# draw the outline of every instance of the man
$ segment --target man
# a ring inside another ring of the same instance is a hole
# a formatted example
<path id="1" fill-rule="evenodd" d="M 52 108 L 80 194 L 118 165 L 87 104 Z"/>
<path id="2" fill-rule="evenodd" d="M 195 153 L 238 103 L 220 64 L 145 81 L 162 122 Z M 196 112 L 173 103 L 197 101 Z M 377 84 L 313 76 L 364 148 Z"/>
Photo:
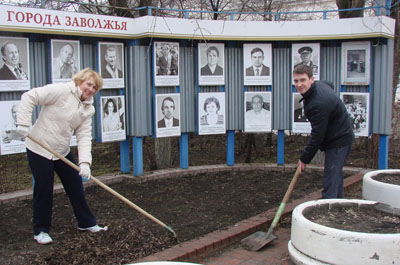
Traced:
<path id="1" fill-rule="evenodd" d="M 2 139 L 3 143 L 10 143 L 14 140 L 19 141 L 23 141 L 26 139 L 20 135 L 17 131 L 17 123 L 16 125 L 17 119 L 17 109 L 18 105 L 14 103 L 11 108 L 11 116 L 12 118 L 9 123 L 5 124 L 2 130 Z"/>
<path id="2" fill-rule="evenodd" d="M 312 56 L 312 51 L 313 51 L 311 47 L 306 46 L 299 49 L 298 48 L 298 52 L 300 55 L 301 62 L 295 65 L 294 68 L 299 65 L 305 65 L 310 66 L 313 72 L 313 75 L 317 75 L 318 73 L 318 66 L 314 64 L 311 60 Z"/>
<path id="3" fill-rule="evenodd" d="M 4 64 L 3 66 L 0 70 L 0 80 L 28 80 L 28 76 L 22 68 L 22 66 L 19 60 L 20 60 L 19 55 L 19 51 L 17 47 L 14 43 L 7 41 L 2 45 L 1 50 L 2 57 Z"/>
<path id="4" fill-rule="evenodd" d="M 267 110 L 263 108 L 264 103 L 261 95 L 253 95 L 251 103 L 252 109 L 247 111 L 245 114 L 246 122 L 246 126 L 251 125 L 266 125 L 271 119 L 270 111 Z"/>
<path id="5" fill-rule="evenodd" d="M 75 75 L 78 71 L 78 67 L 76 62 L 74 58 L 74 47 L 69 43 L 68 43 L 61 47 L 59 57 L 55 58 L 53 66 L 54 70 L 53 72 L 54 74 L 54 79 L 71 79 L 73 75 Z"/>
<path id="6" fill-rule="evenodd" d="M 344 198 L 343 179 L 343 174 L 342 169 L 350 151 L 354 136 L 348 113 L 343 103 L 333 90 L 333 86 L 331 82 L 323 81 L 314 81 L 312 68 L 305 65 L 299 65 L 294 69 L 293 74 L 294 83 L 297 91 L 301 94 L 304 102 L 304 107 L 305 115 L 311 124 L 311 134 L 306 147 L 303 151 L 298 162 L 301 173 L 312 159 L 318 150 L 325 151 L 325 162 L 322 197 L 325 198 Z"/>
<path id="7" fill-rule="evenodd" d="M 270 74 L 270 68 L 266 66 L 263 64 L 264 58 L 264 54 L 263 50 L 257 47 L 251 50 L 251 56 L 252 66 L 246 68 L 246 76 L 269 76 Z"/>
<path id="8" fill-rule="evenodd" d="M 170 75 L 171 73 L 171 63 L 172 57 L 170 53 L 170 49 L 169 45 L 164 43 L 161 47 L 161 53 L 159 57 L 158 56 L 157 64 L 156 64 L 158 68 L 158 75 Z"/>
<path id="9" fill-rule="evenodd" d="M 162 119 L 158 121 L 158 128 L 168 128 L 175 127 L 179 126 L 179 119 L 173 118 L 173 114 L 175 110 L 174 100 L 170 97 L 167 97 L 163 99 L 161 107 L 162 112 L 164 116 L 163 119 Z"/>
<path id="10" fill-rule="evenodd" d="M 206 53 L 207 57 L 207 64 L 201 68 L 200 72 L 202 76 L 217 75 L 223 75 L 223 69 L 222 67 L 218 65 L 219 55 L 219 51 L 215 46 L 211 46 L 207 49 Z"/>
<path id="11" fill-rule="evenodd" d="M 113 46 L 108 46 L 105 52 L 105 60 L 106 64 L 104 65 L 103 65 L 101 73 L 102 77 L 103 78 L 107 79 L 122 78 L 123 74 L 121 70 L 117 67 L 117 61 L 118 61 L 116 48 Z"/>

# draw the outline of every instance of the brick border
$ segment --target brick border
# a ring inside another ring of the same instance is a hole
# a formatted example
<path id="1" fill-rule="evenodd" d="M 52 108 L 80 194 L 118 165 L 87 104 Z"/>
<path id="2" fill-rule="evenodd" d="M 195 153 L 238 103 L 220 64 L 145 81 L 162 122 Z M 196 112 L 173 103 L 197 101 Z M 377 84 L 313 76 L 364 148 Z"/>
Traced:
<path id="1" fill-rule="evenodd" d="M 196 239 L 181 243 L 177 245 L 134 262 L 165 261 L 199 261 L 215 254 L 220 251 L 240 242 L 244 238 L 259 230 L 267 230 L 272 222 L 277 209 L 276 207 L 263 213 L 237 223 L 224 230 L 218 230 Z M 140 183 L 163 178 L 172 178 L 188 176 L 208 172 L 231 171 L 247 171 L 257 169 L 264 169 L 281 170 L 294 172 L 297 164 L 288 164 L 281 166 L 274 164 L 253 163 L 251 164 L 237 164 L 233 166 L 221 165 L 206 165 L 191 167 L 187 169 L 168 169 L 146 172 L 143 176 L 139 177 L 128 175 L 107 175 L 96 177 L 105 184 L 109 184 L 121 182 L 125 179 L 132 179 Z M 0 194 L 0 204 L 32 199 L 32 190 L 25 190 L 12 193 Z M 344 167 L 344 171 L 355 174 L 344 180 L 344 187 L 348 188 L 360 182 L 364 174 L 373 169 L 366 169 L 351 167 Z M 282 218 L 289 216 L 294 208 L 301 203 L 312 200 L 316 200 L 321 198 L 321 191 L 318 190 L 302 198 L 287 203 L 282 214 Z M 61 184 L 54 185 L 54 194 L 65 192 Z M 307 169 L 318 170 L 323 171 L 323 166 L 308 165 Z M 96 185 L 94 182 L 84 183 L 84 188 Z"/>

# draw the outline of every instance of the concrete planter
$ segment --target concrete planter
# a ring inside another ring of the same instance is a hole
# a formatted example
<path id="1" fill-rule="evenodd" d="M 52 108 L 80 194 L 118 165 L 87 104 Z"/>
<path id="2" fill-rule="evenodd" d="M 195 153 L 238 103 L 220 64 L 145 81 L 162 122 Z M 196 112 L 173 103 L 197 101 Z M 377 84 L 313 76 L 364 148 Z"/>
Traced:
<path id="1" fill-rule="evenodd" d="M 392 264 L 400 264 L 400 234 L 379 234 L 354 232 L 332 228 L 315 223 L 304 217 L 303 213 L 313 207 L 328 206 L 339 204 L 348 205 L 354 204 L 358 206 L 362 204 L 373 204 L 377 202 L 372 201 L 341 199 L 326 199 L 306 202 L 297 206 L 293 211 L 292 215 L 291 238 L 288 244 L 289 253 L 292 260 L 295 264 L 313 264 L 317 265 L 326 264 L 336 264 L 347 265 L 361 264 L 365 265 Z"/>

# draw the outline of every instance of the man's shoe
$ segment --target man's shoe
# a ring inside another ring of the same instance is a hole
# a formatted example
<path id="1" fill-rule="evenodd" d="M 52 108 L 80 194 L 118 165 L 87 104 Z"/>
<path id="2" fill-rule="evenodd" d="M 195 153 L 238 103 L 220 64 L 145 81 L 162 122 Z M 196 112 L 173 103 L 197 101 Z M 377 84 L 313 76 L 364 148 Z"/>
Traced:
<path id="1" fill-rule="evenodd" d="M 107 231 L 108 227 L 107 226 L 103 227 L 101 227 L 97 225 L 94 226 L 85 228 L 82 228 L 78 227 L 78 230 L 85 231 L 89 231 L 95 233 L 101 231 Z"/>
<path id="2" fill-rule="evenodd" d="M 53 241 L 51 237 L 50 237 L 48 233 L 42 232 L 38 233 L 40 234 L 34 236 L 34 238 L 39 244 L 43 244 L 43 245 L 52 243 Z"/>

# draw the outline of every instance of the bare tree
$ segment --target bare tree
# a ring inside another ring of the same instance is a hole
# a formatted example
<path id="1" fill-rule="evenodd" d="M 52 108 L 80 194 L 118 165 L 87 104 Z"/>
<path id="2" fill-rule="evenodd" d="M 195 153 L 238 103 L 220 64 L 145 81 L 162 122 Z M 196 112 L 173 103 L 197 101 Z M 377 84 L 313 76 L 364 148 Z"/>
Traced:
<path id="1" fill-rule="evenodd" d="M 337 7 L 340 9 L 363 8 L 365 6 L 365 0 L 336 0 Z M 363 14 L 364 10 L 362 9 L 357 10 L 341 11 L 339 13 L 339 18 L 348 18 L 359 17 L 363 17 Z"/>

